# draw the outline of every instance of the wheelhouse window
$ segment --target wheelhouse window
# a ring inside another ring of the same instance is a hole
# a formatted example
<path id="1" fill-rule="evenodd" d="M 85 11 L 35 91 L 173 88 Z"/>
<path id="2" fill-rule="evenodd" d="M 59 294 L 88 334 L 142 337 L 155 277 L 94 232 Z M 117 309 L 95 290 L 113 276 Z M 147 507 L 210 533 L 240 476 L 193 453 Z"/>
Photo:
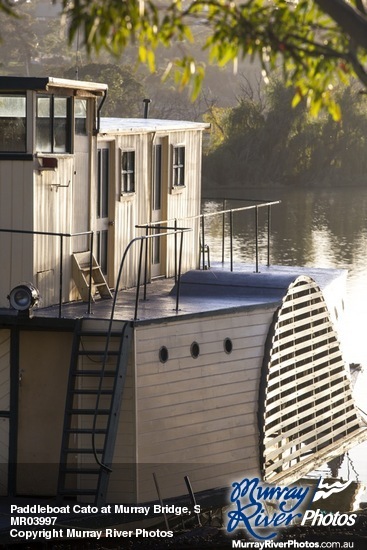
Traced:
<path id="1" fill-rule="evenodd" d="M 26 94 L 0 94 L 0 152 L 26 152 Z"/>
<path id="2" fill-rule="evenodd" d="M 135 192 L 135 151 L 122 151 L 121 158 L 121 193 L 131 193 Z"/>
<path id="3" fill-rule="evenodd" d="M 84 136 L 87 135 L 87 101 L 83 99 L 75 99 L 74 105 L 75 127 L 75 134 Z"/>
<path id="4" fill-rule="evenodd" d="M 67 153 L 71 152 L 70 98 L 62 97 L 39 95 L 37 99 L 36 130 L 36 147 L 37 151 L 53 153 Z"/>
<path id="5" fill-rule="evenodd" d="M 181 187 L 185 186 L 185 146 L 174 146 L 173 149 L 173 187 Z"/>

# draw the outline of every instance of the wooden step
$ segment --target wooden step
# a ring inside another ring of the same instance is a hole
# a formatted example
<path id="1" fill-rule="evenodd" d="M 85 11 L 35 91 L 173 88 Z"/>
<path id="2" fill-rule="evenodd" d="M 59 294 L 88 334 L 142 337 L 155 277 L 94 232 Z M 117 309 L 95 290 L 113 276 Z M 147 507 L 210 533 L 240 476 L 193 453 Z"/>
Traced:
<path id="1" fill-rule="evenodd" d="M 94 295 L 97 290 L 101 298 L 106 299 L 112 298 L 112 294 L 102 271 L 94 256 L 88 251 L 76 252 L 72 254 L 73 277 L 81 297 L 83 301 L 88 301 L 90 293 L 90 284 L 92 284 L 92 298 L 94 301 Z"/>

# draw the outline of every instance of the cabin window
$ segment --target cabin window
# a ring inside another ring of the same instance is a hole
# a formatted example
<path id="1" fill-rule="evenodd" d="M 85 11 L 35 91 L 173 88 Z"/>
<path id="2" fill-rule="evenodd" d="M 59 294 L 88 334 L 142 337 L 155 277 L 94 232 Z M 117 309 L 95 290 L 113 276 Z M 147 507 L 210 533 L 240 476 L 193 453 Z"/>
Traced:
<path id="1" fill-rule="evenodd" d="M 37 99 L 36 132 L 36 147 L 37 151 L 53 153 L 66 153 L 71 152 L 70 117 L 70 99 L 65 97 L 60 97 L 40 95 Z"/>
<path id="2" fill-rule="evenodd" d="M 121 160 L 121 194 L 128 193 L 135 193 L 135 151 L 122 151 Z"/>
<path id="3" fill-rule="evenodd" d="M 0 94 L 0 152 L 26 152 L 26 94 Z"/>
<path id="4" fill-rule="evenodd" d="M 174 146 L 173 149 L 173 187 L 183 187 L 185 184 L 185 146 Z"/>
<path id="5" fill-rule="evenodd" d="M 83 99 L 75 99 L 74 105 L 75 127 L 75 134 L 84 136 L 87 135 L 87 101 Z"/>

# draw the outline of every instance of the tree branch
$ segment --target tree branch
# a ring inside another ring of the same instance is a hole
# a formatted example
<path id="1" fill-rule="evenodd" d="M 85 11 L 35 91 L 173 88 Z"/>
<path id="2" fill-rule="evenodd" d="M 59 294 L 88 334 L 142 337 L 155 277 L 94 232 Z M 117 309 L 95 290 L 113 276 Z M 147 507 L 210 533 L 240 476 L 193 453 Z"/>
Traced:
<path id="1" fill-rule="evenodd" d="M 366 7 L 364 1 L 365 0 L 356 0 L 356 6 L 358 10 L 364 14 L 366 14 Z"/>
<path id="2" fill-rule="evenodd" d="M 358 46 L 367 49 L 367 35 L 366 31 L 367 23 L 367 16 L 344 0 L 315 0 L 315 3 L 337 23 L 344 32 L 350 36 Z"/>
<path id="3" fill-rule="evenodd" d="M 357 56 L 354 51 L 350 51 L 346 58 L 349 61 L 353 68 L 357 76 L 361 83 L 365 85 L 367 88 L 367 74 L 365 69 L 359 61 Z"/>

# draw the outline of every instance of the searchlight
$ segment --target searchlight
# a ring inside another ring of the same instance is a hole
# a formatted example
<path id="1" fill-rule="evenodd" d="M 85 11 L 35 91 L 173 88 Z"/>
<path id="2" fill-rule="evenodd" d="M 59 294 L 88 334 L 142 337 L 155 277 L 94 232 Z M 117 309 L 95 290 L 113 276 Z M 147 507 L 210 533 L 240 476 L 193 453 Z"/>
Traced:
<path id="1" fill-rule="evenodd" d="M 20 312 L 24 315 L 31 317 L 33 308 L 37 307 L 40 299 L 40 295 L 38 290 L 32 283 L 26 282 L 18 285 L 13 288 L 8 296 L 10 307 Z"/>

